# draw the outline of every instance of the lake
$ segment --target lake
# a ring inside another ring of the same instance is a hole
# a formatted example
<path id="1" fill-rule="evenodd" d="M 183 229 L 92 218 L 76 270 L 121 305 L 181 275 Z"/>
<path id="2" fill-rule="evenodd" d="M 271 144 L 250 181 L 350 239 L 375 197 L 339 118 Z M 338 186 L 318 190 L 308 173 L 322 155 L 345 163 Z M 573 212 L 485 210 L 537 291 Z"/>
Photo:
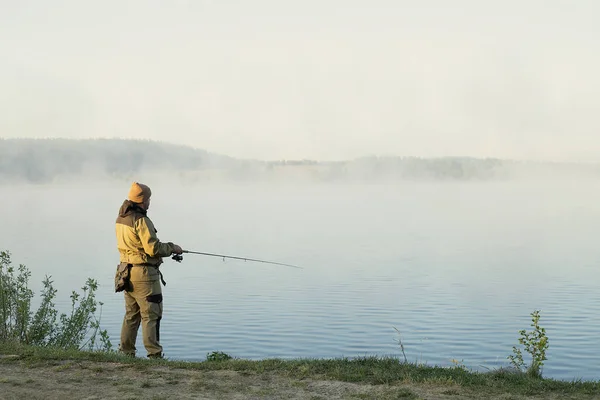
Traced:
<path id="1" fill-rule="evenodd" d="M 561 379 L 599 379 L 600 370 L 600 310 L 599 271 L 600 182 L 588 180 L 477 182 L 400 182 L 392 184 L 184 184 L 155 184 L 145 179 L 154 191 L 149 215 L 157 226 L 159 239 L 180 244 L 184 249 L 262 259 L 299 265 L 305 269 L 187 254 L 181 264 L 167 258 L 161 268 L 166 281 L 161 337 L 167 358 L 202 361 L 211 351 L 222 351 L 239 358 L 327 358 L 372 356 L 402 356 L 397 340 L 401 338 L 408 361 L 449 367 L 455 359 L 474 371 L 505 366 L 522 329 L 530 330 L 531 312 L 541 310 L 540 325 L 546 328 L 550 346 L 543 376 Z M 71 290 L 78 290 L 89 276 L 99 281 L 98 300 L 104 302 L 101 321 L 116 348 L 124 309 L 122 295 L 113 292 L 113 277 L 118 258 L 114 235 L 114 222 L 118 209 L 127 194 L 130 182 L 90 182 L 83 184 L 25 185 L 0 186 L 0 249 L 11 250 L 13 262 L 26 264 L 32 272 L 31 286 L 38 296 L 44 274 L 51 275 L 58 290 L 57 304 L 65 312 Z M 146 356 L 139 331 L 137 355 Z"/>

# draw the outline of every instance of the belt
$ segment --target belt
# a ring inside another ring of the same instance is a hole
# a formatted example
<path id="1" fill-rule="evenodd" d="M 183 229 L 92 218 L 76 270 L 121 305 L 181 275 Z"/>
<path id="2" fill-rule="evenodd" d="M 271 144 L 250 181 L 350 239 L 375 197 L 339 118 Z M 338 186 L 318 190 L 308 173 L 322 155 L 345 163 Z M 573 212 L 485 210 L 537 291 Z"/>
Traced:
<path id="1" fill-rule="evenodd" d="M 165 285 L 166 287 L 166 283 L 163 277 L 162 273 L 159 268 L 159 265 L 157 265 L 145 263 L 146 264 L 129 264 L 133 267 L 151 267 L 156 268 L 160 276 L 161 281 L 164 287 Z"/>

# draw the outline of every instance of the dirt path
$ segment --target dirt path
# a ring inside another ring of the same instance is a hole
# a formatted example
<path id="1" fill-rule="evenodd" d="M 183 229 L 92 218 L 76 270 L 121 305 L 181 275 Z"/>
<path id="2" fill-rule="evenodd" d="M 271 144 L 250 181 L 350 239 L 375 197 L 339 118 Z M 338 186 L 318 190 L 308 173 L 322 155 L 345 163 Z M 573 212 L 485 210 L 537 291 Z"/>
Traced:
<path id="1" fill-rule="evenodd" d="M 176 399 L 389 399 L 494 399 L 511 400 L 542 397 L 526 397 L 503 394 L 491 394 L 473 393 L 455 385 L 403 384 L 398 386 L 359 384 L 330 381 L 292 379 L 280 374 L 268 373 L 244 373 L 233 371 L 204 371 L 157 367 L 147 370 L 128 364 L 82 361 L 57 361 L 28 364 L 22 361 L 0 362 L 0 399 L 10 400 L 14 399 L 43 400 L 51 399 L 88 400 L 96 399 L 143 400 Z"/>

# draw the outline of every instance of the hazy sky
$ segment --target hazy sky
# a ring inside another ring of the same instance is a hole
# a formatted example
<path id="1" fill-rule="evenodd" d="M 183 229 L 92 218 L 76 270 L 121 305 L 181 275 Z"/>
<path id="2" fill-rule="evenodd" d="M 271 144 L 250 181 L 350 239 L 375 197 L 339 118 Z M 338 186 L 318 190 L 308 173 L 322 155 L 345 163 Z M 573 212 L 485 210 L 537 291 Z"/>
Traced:
<path id="1" fill-rule="evenodd" d="M 370 155 L 406 155 L 429 156 L 458 155 L 567 160 L 600 160 L 600 1 L 594 0 L 417 0 L 301 0 L 159 0 L 54 0 L 50 1 L 0 0 L 0 137 L 112 137 L 156 139 L 193 146 L 238 157 L 270 159 L 288 158 L 341 159 Z"/>

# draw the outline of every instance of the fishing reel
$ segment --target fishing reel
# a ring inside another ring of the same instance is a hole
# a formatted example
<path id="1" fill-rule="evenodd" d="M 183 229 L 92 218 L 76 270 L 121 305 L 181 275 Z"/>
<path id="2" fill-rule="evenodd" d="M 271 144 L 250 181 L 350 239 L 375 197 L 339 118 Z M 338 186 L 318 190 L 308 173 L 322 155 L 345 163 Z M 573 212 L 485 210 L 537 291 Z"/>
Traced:
<path id="1" fill-rule="evenodd" d="M 171 258 L 175 261 L 179 262 L 181 263 L 183 259 L 183 256 L 180 254 L 174 254 Z"/>

